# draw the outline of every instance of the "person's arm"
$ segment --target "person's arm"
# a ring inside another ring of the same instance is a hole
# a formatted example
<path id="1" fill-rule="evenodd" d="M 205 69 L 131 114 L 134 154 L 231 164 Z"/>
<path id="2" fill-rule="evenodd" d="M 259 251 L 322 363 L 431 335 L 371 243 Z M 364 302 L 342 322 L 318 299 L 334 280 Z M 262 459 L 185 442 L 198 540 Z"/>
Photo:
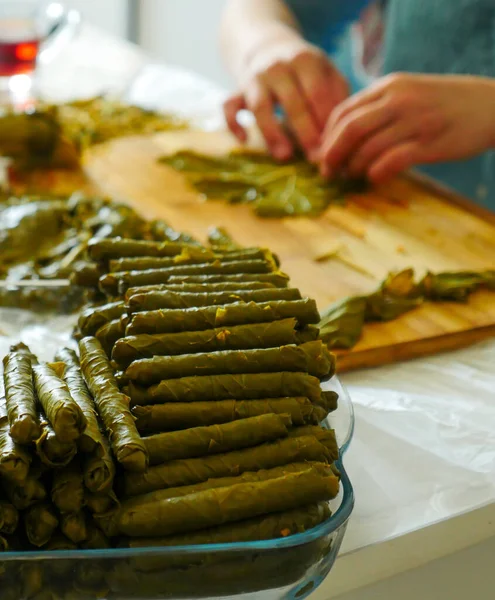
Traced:
<path id="1" fill-rule="evenodd" d="M 293 3 L 280 0 L 230 0 L 225 9 L 221 30 L 222 50 L 228 64 L 238 83 L 239 92 L 228 99 L 224 107 L 227 123 L 232 132 L 242 141 L 246 141 L 246 134 L 235 118 L 240 110 L 247 109 L 252 112 L 271 152 L 277 158 L 283 160 L 289 158 L 293 151 L 292 141 L 276 117 L 275 109 L 280 106 L 285 114 L 287 125 L 309 158 L 315 157 L 320 145 L 320 137 L 331 110 L 348 95 L 347 83 L 321 50 L 304 39 L 295 16 L 287 6 Z M 319 7 L 323 15 L 326 2 L 322 0 L 311 0 L 311 7 Z"/>
<path id="2" fill-rule="evenodd" d="M 475 76 L 396 74 L 382 78 L 368 88 L 345 101 L 333 111 L 323 137 L 321 167 L 323 175 L 329 176 L 343 169 L 353 176 L 367 175 L 371 181 L 380 182 L 414 165 L 465 159 L 495 148 L 495 79 Z"/>
<path id="3" fill-rule="evenodd" d="M 222 17 L 220 38 L 222 54 L 229 69 L 238 82 L 242 80 L 252 58 L 266 46 L 270 46 L 274 44 L 300 42 L 302 38 L 296 17 L 282 0 L 228 0 Z"/>

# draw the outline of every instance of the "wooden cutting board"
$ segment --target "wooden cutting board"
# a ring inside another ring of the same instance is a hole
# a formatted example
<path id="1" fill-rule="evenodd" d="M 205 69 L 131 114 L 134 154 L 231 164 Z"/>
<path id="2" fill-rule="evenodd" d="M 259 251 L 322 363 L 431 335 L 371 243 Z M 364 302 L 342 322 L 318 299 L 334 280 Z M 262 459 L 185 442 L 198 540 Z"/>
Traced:
<path id="1" fill-rule="evenodd" d="M 224 226 L 240 244 L 269 247 L 279 255 L 283 268 L 304 294 L 315 298 L 321 310 L 335 300 L 351 294 L 361 294 L 373 290 L 389 271 L 413 266 L 420 276 L 424 271 L 475 270 L 495 268 L 495 216 L 457 197 L 413 177 L 403 177 L 363 195 L 350 196 L 346 205 L 332 207 L 317 219 L 293 218 L 270 220 L 257 218 L 249 207 L 228 205 L 222 202 L 204 201 L 188 187 L 181 175 L 156 162 L 157 157 L 185 148 L 212 153 L 222 153 L 231 149 L 233 142 L 229 134 L 187 131 L 166 133 L 150 137 L 117 140 L 110 145 L 93 149 L 85 162 L 86 173 L 100 191 L 130 203 L 147 218 L 163 218 L 175 228 L 204 239 L 207 229 L 214 225 Z M 478 292 L 465 304 L 451 303 L 427 304 L 389 323 L 367 325 L 362 339 L 352 351 L 339 354 L 340 371 L 383 364 L 455 348 L 495 335 L 495 292 Z M 64 177 L 51 181 L 59 187 L 81 186 L 82 180 Z M 315 260 L 320 256 L 332 253 L 339 248 L 342 259 Z"/>

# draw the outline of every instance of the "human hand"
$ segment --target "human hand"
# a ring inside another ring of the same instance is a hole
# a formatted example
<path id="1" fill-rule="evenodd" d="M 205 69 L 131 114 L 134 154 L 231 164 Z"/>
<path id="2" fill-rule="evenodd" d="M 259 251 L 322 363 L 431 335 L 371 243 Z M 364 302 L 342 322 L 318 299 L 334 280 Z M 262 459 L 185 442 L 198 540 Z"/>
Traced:
<path id="1" fill-rule="evenodd" d="M 467 158 L 495 147 L 495 80 L 482 77 L 434 75 L 395 74 L 382 78 L 368 88 L 346 100 L 332 112 L 323 135 L 320 162 L 322 174 L 328 177 L 342 169 L 350 176 L 367 175 L 371 181 L 381 182 L 414 165 L 462 159 Z"/>
<path id="2" fill-rule="evenodd" d="M 241 142 L 245 142 L 247 137 L 244 129 L 237 121 L 237 115 L 240 110 L 247 109 L 253 113 L 270 152 L 279 160 L 285 160 L 291 157 L 294 149 L 290 137 L 275 113 L 275 109 L 278 105 L 284 110 L 289 129 L 310 160 L 314 160 L 318 155 L 321 135 L 330 114 L 334 107 L 344 100 L 348 94 L 347 82 L 322 51 L 304 41 L 295 33 L 288 38 L 258 52 L 249 64 L 239 93 L 233 95 L 224 103 L 224 111 L 228 127 Z"/>

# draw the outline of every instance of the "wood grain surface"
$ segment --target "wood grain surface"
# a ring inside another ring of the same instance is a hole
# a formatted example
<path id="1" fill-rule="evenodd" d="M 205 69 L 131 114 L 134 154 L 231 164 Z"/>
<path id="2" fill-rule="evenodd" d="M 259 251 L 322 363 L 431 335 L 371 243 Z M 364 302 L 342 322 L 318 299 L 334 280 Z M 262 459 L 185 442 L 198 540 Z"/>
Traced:
<path id="1" fill-rule="evenodd" d="M 147 218 L 164 218 L 174 227 L 204 239 L 209 226 L 223 225 L 240 244 L 267 246 L 280 256 L 283 268 L 303 293 L 316 299 L 321 310 L 337 298 L 372 291 L 389 271 L 410 267 L 416 269 L 419 276 L 426 271 L 475 270 L 495 268 L 495 216 L 436 186 L 407 175 L 364 194 L 349 197 L 345 206 L 333 206 L 318 218 L 289 218 L 273 220 L 257 218 L 248 206 L 231 206 L 219 201 L 205 201 L 188 186 L 181 175 L 156 161 L 159 156 L 185 148 L 211 153 L 223 153 L 232 147 L 232 139 L 227 133 L 187 131 L 161 134 L 145 138 L 121 139 L 107 146 L 95 147 L 85 160 L 85 170 L 97 190 L 130 203 Z M 368 367 L 456 348 L 495 335 L 495 292 L 475 293 L 466 304 L 453 303 L 427 304 L 392 322 L 367 325 L 362 339 L 352 351 L 339 353 L 339 370 Z M 83 185 L 83 179 L 76 175 L 52 176 L 49 185 L 54 189 L 64 190 Z M 324 255 L 330 255 L 329 260 L 317 260 Z"/>

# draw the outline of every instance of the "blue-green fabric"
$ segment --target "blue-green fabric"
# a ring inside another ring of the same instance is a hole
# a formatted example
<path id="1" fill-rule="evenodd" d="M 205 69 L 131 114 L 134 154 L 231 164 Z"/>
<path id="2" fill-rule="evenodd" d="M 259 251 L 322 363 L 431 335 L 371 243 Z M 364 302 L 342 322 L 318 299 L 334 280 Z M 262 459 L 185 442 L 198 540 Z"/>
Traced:
<path id="1" fill-rule="evenodd" d="M 384 73 L 403 71 L 408 72 L 445 74 L 449 73 L 478 75 L 495 77 L 495 0 L 388 0 L 387 5 L 384 62 Z M 349 36 L 345 33 L 349 23 L 356 19 L 360 12 L 369 3 L 362 0 L 285 0 L 300 22 L 304 33 L 308 40 L 326 50 L 350 79 L 354 92 L 365 85 L 354 71 Z M 490 152 L 469 160 L 423 166 L 423 171 L 483 205 L 495 211 L 495 152 Z"/>

